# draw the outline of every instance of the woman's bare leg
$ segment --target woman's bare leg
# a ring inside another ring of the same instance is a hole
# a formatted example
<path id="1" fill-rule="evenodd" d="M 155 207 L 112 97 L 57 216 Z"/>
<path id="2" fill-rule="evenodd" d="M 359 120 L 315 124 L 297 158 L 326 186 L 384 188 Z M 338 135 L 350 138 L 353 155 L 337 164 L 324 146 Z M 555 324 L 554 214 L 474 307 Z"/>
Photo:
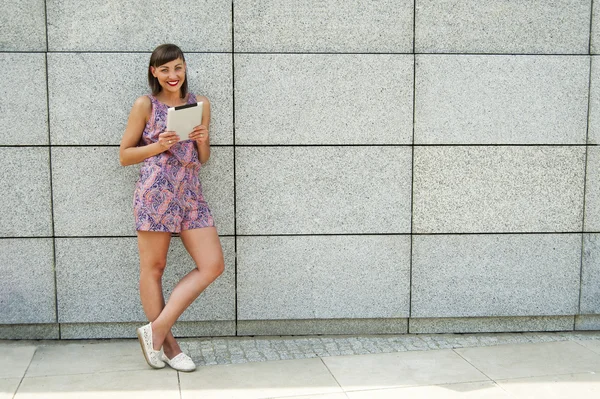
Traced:
<path id="1" fill-rule="evenodd" d="M 152 324 L 155 349 L 159 348 L 168 335 L 175 322 L 185 310 L 215 279 L 221 275 L 224 269 L 224 263 L 222 250 L 216 228 L 211 227 L 181 231 L 180 235 L 186 249 L 190 254 L 196 265 L 196 268 L 183 277 L 174 289 L 166 305 Z"/>
<path id="2" fill-rule="evenodd" d="M 171 233 L 138 231 L 138 245 L 140 256 L 140 295 L 143 308 L 148 320 L 152 322 L 158 317 L 165 305 L 162 287 L 162 277 L 166 264 L 167 254 L 171 237 Z M 171 358 L 181 352 L 178 344 L 169 330 L 164 342 L 164 353 Z M 154 349 L 158 350 L 160 347 L 155 345 Z"/>

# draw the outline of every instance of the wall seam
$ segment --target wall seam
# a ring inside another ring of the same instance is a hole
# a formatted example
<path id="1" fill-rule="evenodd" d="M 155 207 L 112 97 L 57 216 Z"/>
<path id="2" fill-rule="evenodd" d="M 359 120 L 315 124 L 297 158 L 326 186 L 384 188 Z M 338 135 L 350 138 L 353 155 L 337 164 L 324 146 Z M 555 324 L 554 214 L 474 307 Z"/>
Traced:
<path id="1" fill-rule="evenodd" d="M 46 46 L 45 57 L 46 99 L 47 125 L 49 165 L 50 202 L 51 220 L 52 242 L 52 257 L 54 284 L 55 304 L 55 310 L 56 322 L 58 326 L 58 340 L 62 339 L 61 328 L 59 321 L 58 296 L 57 261 L 56 252 L 56 240 L 53 192 L 53 180 L 52 149 L 50 117 L 49 74 L 48 59 L 49 49 L 48 26 L 48 12 L 47 1 L 45 0 L 44 2 Z"/>
<path id="2" fill-rule="evenodd" d="M 414 201 L 414 177 L 415 129 L 415 123 L 416 87 L 416 56 L 415 52 L 416 34 L 416 0 L 413 0 L 413 36 L 412 40 L 413 72 L 413 81 L 412 128 L 411 157 L 411 199 L 410 222 L 410 241 L 409 264 L 409 278 L 408 287 L 409 285 L 408 301 L 407 333 L 410 333 L 410 327 L 412 312 L 412 286 L 413 264 L 413 240 L 414 242 L 413 227 Z"/>
<path id="3" fill-rule="evenodd" d="M 232 82 L 232 119 L 233 163 L 233 211 L 234 233 L 234 295 L 235 317 L 235 331 L 234 335 L 238 337 L 238 268 L 237 239 L 237 214 L 236 207 L 237 203 L 236 186 L 236 143 L 235 92 L 235 32 L 234 1 L 232 0 L 231 3 L 231 56 L 232 66 L 231 70 Z"/>
<path id="4" fill-rule="evenodd" d="M 583 284 L 583 275 L 585 246 L 585 227 L 586 205 L 587 183 L 587 168 L 588 164 L 589 140 L 590 114 L 592 87 L 592 70 L 593 58 L 591 53 L 592 49 L 593 12 L 594 2 L 593 0 L 591 2 L 589 32 L 589 40 L 588 44 L 589 58 L 588 89 L 588 99 L 586 121 L 586 139 L 585 137 L 586 148 L 584 158 L 583 200 L 582 209 L 581 241 L 580 254 L 580 282 L 578 304 L 577 309 L 577 313 L 574 317 L 573 324 L 573 330 L 576 330 L 577 316 L 581 314 L 581 307 Z"/>

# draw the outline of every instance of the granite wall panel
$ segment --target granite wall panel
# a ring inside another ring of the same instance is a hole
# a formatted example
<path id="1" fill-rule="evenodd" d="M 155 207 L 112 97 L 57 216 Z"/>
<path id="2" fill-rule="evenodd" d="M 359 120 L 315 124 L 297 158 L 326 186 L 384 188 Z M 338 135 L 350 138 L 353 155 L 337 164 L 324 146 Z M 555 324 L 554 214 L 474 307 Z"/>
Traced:
<path id="1" fill-rule="evenodd" d="M 312 54 L 237 54 L 236 59 L 236 144 L 410 144 L 412 140 L 413 74 L 413 55 L 353 54 L 334 55 Z"/>
<path id="2" fill-rule="evenodd" d="M 0 226 L 0 237 L 47 237 L 53 235 L 53 229 L 51 215 L 51 204 L 49 151 L 47 147 L 0 147 L 0 157 L 3 161 L 3 169 L 0 175 L 0 184 L 3 194 L 3 198 L 0 202 L 0 212 L 3 216 Z"/>
<path id="3" fill-rule="evenodd" d="M 224 52 L 231 51 L 232 30 L 231 15 L 232 2 L 219 0 L 183 0 L 175 3 L 157 0 L 138 0 L 115 3 L 98 0 L 89 0 L 84 4 L 77 0 L 47 0 L 48 38 L 48 47 L 50 51 L 123 51 L 127 52 L 150 51 L 161 43 L 174 43 L 180 45 L 183 51 L 194 52 L 210 51 L 215 52 Z"/>
<path id="4" fill-rule="evenodd" d="M 413 232 L 424 233 L 488 233 L 511 232 L 576 232 L 582 230 L 584 172 L 585 166 L 585 146 L 430 146 L 424 147 L 415 147 L 414 174 Z"/>
<path id="5" fill-rule="evenodd" d="M 50 323 L 56 322 L 53 242 L 52 238 L 15 238 L 13 239 L 0 239 L 0 280 L 4 283 L 0 284 L 0 324 L 27 324 Z"/>
<path id="6" fill-rule="evenodd" d="M 2 11 L 0 14 L 0 51 L 42 52 L 47 50 L 46 33 L 45 0 L 22 0 L 18 1 L 2 0 L 0 4 Z"/>
<path id="7" fill-rule="evenodd" d="M 41 145 L 48 144 L 48 121 L 46 83 L 46 56 L 41 53 L 0 53 L 0 62 L 4 67 L 8 78 L 0 80 L 0 125 L 4 128 L 0 129 L 0 145 Z"/>
<path id="8" fill-rule="evenodd" d="M 236 149 L 236 212 L 237 234 L 305 234 L 410 233 L 411 175 L 411 147 L 358 147 L 244 147 Z"/>
<path id="9" fill-rule="evenodd" d="M 422 318 L 513 316 L 560 316 L 577 314 L 579 297 L 581 246 L 581 234 L 520 234 L 514 235 L 504 234 L 500 235 L 426 235 L 413 237 L 411 317 Z"/>
<path id="10" fill-rule="evenodd" d="M 56 256 L 58 307 L 58 321 L 64 323 L 142 322 L 146 320 L 139 297 L 139 259 L 136 238 L 128 237 L 116 238 L 58 238 L 56 242 Z M 182 314 L 181 321 L 226 320 L 235 320 L 234 285 L 234 239 L 229 237 L 221 238 L 226 263 L 225 272 Z M 177 281 L 195 267 L 192 259 L 187 253 L 180 238 L 172 238 L 167 264 L 163 280 L 163 287 L 166 301 Z"/>
<path id="11" fill-rule="evenodd" d="M 124 132 L 130 111 L 136 98 L 140 96 L 150 94 L 147 77 L 147 69 L 151 53 L 50 53 L 48 57 L 51 139 L 54 145 L 119 145 Z M 205 95 L 211 102 L 211 144 L 233 144 L 232 91 L 232 56 L 227 54 L 198 54 L 192 53 L 186 55 L 189 91 L 197 95 Z M 65 80 L 68 75 L 69 84 L 65 84 Z"/>
<path id="12" fill-rule="evenodd" d="M 589 78 L 589 58 L 580 56 L 438 55 L 416 55 L 415 144 L 585 144 L 586 138 Z"/>
<path id="13" fill-rule="evenodd" d="M 409 299 L 410 237 L 406 235 L 400 236 L 361 236 L 241 237 L 237 238 L 238 268 L 237 290 L 238 296 L 238 319 L 243 320 L 373 318 L 400 318 L 409 316 Z"/>
<path id="14" fill-rule="evenodd" d="M 139 165 L 123 167 L 119 164 L 117 147 L 61 147 L 53 148 L 53 177 L 54 211 L 56 234 L 60 236 L 135 236 L 135 227 L 133 213 L 133 191 L 139 175 Z M 233 152 L 230 147 L 216 147 L 212 149 L 211 158 L 201 172 L 201 179 L 203 183 L 205 196 L 213 212 L 220 234 L 231 234 L 233 230 Z"/>
<path id="15" fill-rule="evenodd" d="M 406 53 L 412 51 L 414 2 L 410 0 L 385 0 L 365 2 L 340 0 L 301 2 L 282 0 L 259 1 L 255 0 L 236 0 L 234 4 L 234 49 L 238 52 L 333 52 L 340 53 L 349 52 L 372 53 Z"/>
<path id="16" fill-rule="evenodd" d="M 591 0 L 559 0 L 550 2 L 542 0 L 518 0 L 514 1 L 474 0 L 416 0 L 415 51 L 419 53 L 426 52 L 453 53 L 517 53 L 540 54 L 588 54 Z"/>

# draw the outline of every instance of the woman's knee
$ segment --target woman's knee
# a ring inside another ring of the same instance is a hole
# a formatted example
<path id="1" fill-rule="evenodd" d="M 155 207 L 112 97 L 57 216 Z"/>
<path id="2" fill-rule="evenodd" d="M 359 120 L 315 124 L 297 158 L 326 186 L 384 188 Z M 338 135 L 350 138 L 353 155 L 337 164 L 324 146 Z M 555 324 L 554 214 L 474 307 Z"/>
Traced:
<path id="1" fill-rule="evenodd" d="M 219 259 L 212 262 L 209 267 L 198 267 L 199 270 L 204 273 L 208 274 L 213 281 L 219 277 L 224 271 L 224 267 L 225 267 L 223 259 Z"/>
<path id="2" fill-rule="evenodd" d="M 159 259 L 155 260 L 142 262 L 141 267 L 141 274 L 149 277 L 155 279 L 161 279 L 163 275 L 166 265 L 166 259 Z"/>

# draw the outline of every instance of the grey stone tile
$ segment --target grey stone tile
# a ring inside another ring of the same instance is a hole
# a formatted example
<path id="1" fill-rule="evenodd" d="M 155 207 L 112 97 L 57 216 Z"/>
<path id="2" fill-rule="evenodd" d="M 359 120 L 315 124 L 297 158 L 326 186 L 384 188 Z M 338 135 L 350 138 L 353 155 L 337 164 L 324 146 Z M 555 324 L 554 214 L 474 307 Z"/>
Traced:
<path id="1" fill-rule="evenodd" d="M 411 181 L 411 149 L 406 147 L 243 147 L 236 150 L 236 213 L 237 233 L 242 234 L 395 233 L 410 233 Z"/>
<path id="2" fill-rule="evenodd" d="M 0 212 L 3 216 L 0 225 L 0 237 L 35 237 L 52 235 L 49 152 L 47 148 L 21 147 L 6 147 L 0 149 L 0 157 L 3 161 L 3 172 L 0 176 L 0 185 L 3 189 L 3 199 L 0 205 Z"/>
<path id="3" fill-rule="evenodd" d="M 235 51 L 264 52 L 362 52 L 404 53 L 412 51 L 414 4 L 409 0 L 352 3 L 341 0 L 310 2 L 291 2 L 283 0 L 272 0 L 268 2 L 260 2 L 253 0 L 236 0 L 234 9 Z"/>
<path id="4" fill-rule="evenodd" d="M 583 250 L 581 286 L 581 291 L 580 306 L 579 313 L 587 315 L 596 314 L 600 314 L 600 234 L 584 234 L 583 239 Z"/>
<path id="5" fill-rule="evenodd" d="M 56 258 L 59 322 L 66 323 L 131 322 L 136 321 L 141 322 L 146 320 L 139 298 L 139 260 L 136 238 L 58 238 L 56 244 Z M 231 320 L 235 318 L 234 292 L 234 238 L 222 237 L 222 243 L 226 265 L 225 272 L 185 311 L 180 320 L 185 321 L 216 320 Z M 166 301 L 172 289 L 182 276 L 195 267 L 179 238 L 173 238 L 168 256 L 168 263 L 163 280 L 163 289 Z M 105 270 L 111 271 L 108 275 Z"/>
<path id="6" fill-rule="evenodd" d="M 303 319 L 356 318 L 388 318 L 407 317 L 409 310 L 409 287 L 410 237 L 406 236 L 377 236 L 278 237 L 238 237 L 237 242 L 237 284 L 238 320 Z"/>
<path id="7" fill-rule="evenodd" d="M 231 51 L 231 11 L 232 3 L 219 0 L 192 1 L 186 0 L 178 2 L 175 8 L 172 3 L 155 0 L 144 1 L 138 0 L 121 3 L 117 6 L 108 6 L 102 0 L 92 0 L 87 2 L 84 8 L 78 0 L 49 0 L 47 5 L 48 19 L 48 45 L 50 51 L 151 51 L 160 43 L 174 43 L 180 46 L 183 51 Z"/>
<path id="8" fill-rule="evenodd" d="M 136 98 L 150 93 L 147 78 L 147 71 L 150 53 L 49 53 L 48 58 L 48 81 L 50 97 L 50 113 L 51 139 L 53 144 L 119 145 L 124 132 L 130 110 Z M 211 144 L 233 144 L 232 101 L 232 65 L 231 54 L 186 54 L 189 90 L 194 94 L 207 96 L 211 102 Z M 69 84 L 65 84 L 65 76 L 69 76 Z M 118 79 L 115 75 L 115 67 L 119 70 Z M 73 74 L 74 69 L 79 73 Z"/>
<path id="9" fill-rule="evenodd" d="M 45 4 L 45 0 L 22 0 L 20 1 L 3 1 L 2 4 L 3 11 L 0 15 L 0 51 L 47 51 L 46 35 Z M 11 75 L 11 79 L 15 76 Z"/>
<path id="10" fill-rule="evenodd" d="M 420 144 L 584 144 L 586 140 L 589 75 L 589 58 L 578 56 L 417 55 L 415 121 L 415 143 Z"/>
<path id="11" fill-rule="evenodd" d="M 403 334 L 408 332 L 408 319 L 400 318 L 380 318 L 376 319 L 329 319 L 319 320 L 315 319 L 295 320 L 238 320 L 237 325 L 237 335 L 263 336 L 268 335 L 300 335 L 325 334 Z"/>
<path id="12" fill-rule="evenodd" d="M 577 234 L 567 234 L 545 235 L 449 235 L 417 236 L 413 237 L 411 317 L 457 317 L 573 315 L 577 313 L 579 297 L 581 236 Z"/>
<path id="13" fill-rule="evenodd" d="M 140 327 L 142 322 L 123 322 L 119 323 L 107 322 L 101 322 L 97 323 L 61 323 L 61 339 L 103 339 L 126 338 L 137 338 L 136 329 Z M 200 322 L 188 321 L 178 322 L 173 326 L 172 331 L 175 337 L 193 337 L 208 336 L 212 337 L 225 336 L 232 336 L 236 334 L 235 320 L 221 320 L 219 321 L 198 321 Z"/>
<path id="14" fill-rule="evenodd" d="M 42 339 L 60 339 L 59 328 L 59 323 L 54 323 L 52 324 L 14 324 L 0 325 L 0 339 L 13 340 L 33 339 L 37 340 Z"/>
<path id="15" fill-rule="evenodd" d="M 57 236 L 70 236 L 135 235 L 135 229 L 133 213 L 133 194 L 135 183 L 138 177 L 139 166 L 122 167 L 119 163 L 119 149 L 115 147 L 52 147 L 53 185 L 53 196 L 55 231 Z"/>
<path id="16" fill-rule="evenodd" d="M 414 147 L 414 178 L 413 231 L 419 233 L 540 232 L 575 232 L 582 230 L 583 194 L 585 147 L 540 147 L 474 146 L 464 147 L 456 146 L 432 147 Z"/>
<path id="17" fill-rule="evenodd" d="M 419 0 L 416 7 L 416 40 L 415 47 L 417 52 L 513 53 L 560 54 L 582 54 L 588 52 L 591 1 L 580 1 L 560 0 L 549 3 L 543 0 L 522 0 L 506 2 L 467 0 L 447 0 L 442 2 L 433 0 Z"/>
<path id="18" fill-rule="evenodd" d="M 109 372 L 90 374 L 77 374 L 37 377 L 24 378 L 15 397 L 21 399 L 33 399 L 42 397 L 49 398 L 64 398 L 93 399 L 107 397 L 118 399 L 180 399 L 177 372 L 167 367 L 159 372 L 151 369 Z M 140 363 L 144 365 L 144 359 L 140 352 Z"/>
<path id="19" fill-rule="evenodd" d="M 600 16 L 600 6 L 597 2 L 593 4 L 592 17 L 592 24 L 590 36 L 591 41 L 590 46 L 590 52 L 593 54 L 598 54 L 600 51 L 600 28 L 599 24 Z"/>
<path id="20" fill-rule="evenodd" d="M 236 144 L 410 144 L 412 140 L 413 76 L 413 55 L 353 54 L 327 55 L 311 54 L 237 54 L 235 64 L 236 90 Z"/>
<path id="21" fill-rule="evenodd" d="M 555 375 L 573 373 L 580 373 L 592 371 L 596 372 L 600 371 L 600 357 L 595 353 L 581 346 L 575 342 L 548 342 L 546 343 L 502 345 L 487 347 L 454 349 L 458 354 L 483 373 L 493 380 Z"/>
<path id="22" fill-rule="evenodd" d="M 600 375 L 595 372 L 588 372 L 584 373 L 571 373 L 564 375 L 544 376 L 540 377 L 522 378 L 507 380 L 500 380 L 496 382 L 502 390 L 511 398 L 536 398 L 551 399 L 574 398 L 592 398 L 600 396 Z"/>
<path id="23" fill-rule="evenodd" d="M 0 378 L 0 399 L 13 399 L 16 392 L 21 382 L 21 378 Z"/>
<path id="24" fill-rule="evenodd" d="M 590 330 L 600 330 L 600 315 L 578 315 L 575 319 L 575 330 L 583 330 L 581 331 Z"/>
<path id="25" fill-rule="evenodd" d="M 52 323 L 56 321 L 54 272 L 53 257 L 53 243 L 51 238 L 35 239 L 0 239 L 0 280 L 6 282 L 0 286 L 0 303 L 2 307 L 0 314 L 0 324 Z"/>
<path id="26" fill-rule="evenodd" d="M 132 235 L 136 233 L 133 213 L 133 193 L 139 174 L 140 165 L 135 165 L 124 168 L 119 164 L 117 147 L 59 147 L 52 149 L 54 208 L 56 234 L 60 236 L 73 236 Z M 214 147 L 211 152 L 211 159 L 202 169 L 200 174 L 205 196 L 210 206 L 221 234 L 233 234 L 233 150 L 229 147 Z"/>
<path id="27" fill-rule="evenodd" d="M 0 81 L 0 111 L 0 126 L 4 126 L 0 133 L 0 145 L 41 145 L 48 144 L 48 120 L 46 86 L 45 63 L 46 63 L 44 54 L 38 53 L 0 53 L 0 62 L 4 67 L 5 73 L 11 77 Z"/>
<path id="28" fill-rule="evenodd" d="M 588 146 L 587 151 L 586 187 L 585 188 L 585 212 L 584 227 L 585 231 L 595 232 L 600 231 L 600 151 L 600 147 L 592 146 Z"/>
<path id="29" fill-rule="evenodd" d="M 15 345 L 11 343 L 0 343 L 0 350 L 2 354 L 4 362 L 0 366 L 0 379 L 9 378 L 20 378 L 24 376 L 36 351 L 36 346 L 32 345 Z"/>
<path id="30" fill-rule="evenodd" d="M 371 389 L 378 389 L 450 383 L 460 383 L 482 381 L 488 381 L 487 377 L 451 350 L 437 350 L 435 351 L 375 354 L 359 356 L 346 356 L 326 357 L 322 359 L 342 388 L 346 391 L 357 391 Z"/>
<path id="31" fill-rule="evenodd" d="M 321 359 L 309 359 L 278 361 L 246 364 L 219 365 L 211 367 L 204 367 L 193 373 L 180 373 L 179 376 L 182 399 L 198 398 L 209 399 L 248 399 L 271 398 L 279 396 L 336 393 L 343 392 Z"/>
<path id="32" fill-rule="evenodd" d="M 537 316 L 531 317 L 487 317 L 445 318 L 410 318 L 409 333 L 414 334 L 464 333 L 503 332 L 534 331 L 565 331 L 573 329 L 574 321 L 574 316 L 553 316 L 549 317 Z"/>
<path id="33" fill-rule="evenodd" d="M 495 382 L 489 381 L 482 382 L 466 383 L 458 383 L 435 385 L 430 385 L 402 388 L 374 390 L 368 389 L 361 391 L 357 391 L 347 392 L 347 399 L 393 399 L 400 398 L 423 399 L 463 399 L 467 397 L 470 399 L 515 399 L 498 386 Z"/>
<path id="34" fill-rule="evenodd" d="M 591 67 L 590 80 L 591 78 L 589 93 L 589 115 L 588 138 L 588 144 L 600 144 L 600 57 L 596 56 L 591 56 Z"/>

